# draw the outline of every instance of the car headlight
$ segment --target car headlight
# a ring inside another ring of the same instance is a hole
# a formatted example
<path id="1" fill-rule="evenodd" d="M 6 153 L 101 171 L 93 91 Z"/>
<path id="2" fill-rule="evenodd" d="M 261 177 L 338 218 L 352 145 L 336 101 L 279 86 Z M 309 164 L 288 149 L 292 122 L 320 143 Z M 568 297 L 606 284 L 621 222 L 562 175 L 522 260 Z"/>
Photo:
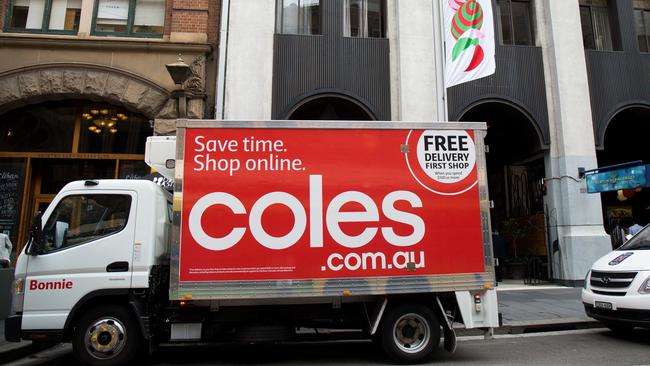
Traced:
<path id="1" fill-rule="evenodd" d="M 642 284 L 639 289 L 638 292 L 641 294 L 650 294 L 650 277 L 648 277 Z"/>
<path id="2" fill-rule="evenodd" d="M 587 289 L 591 270 L 589 270 L 586 274 L 583 285 L 583 289 Z"/>

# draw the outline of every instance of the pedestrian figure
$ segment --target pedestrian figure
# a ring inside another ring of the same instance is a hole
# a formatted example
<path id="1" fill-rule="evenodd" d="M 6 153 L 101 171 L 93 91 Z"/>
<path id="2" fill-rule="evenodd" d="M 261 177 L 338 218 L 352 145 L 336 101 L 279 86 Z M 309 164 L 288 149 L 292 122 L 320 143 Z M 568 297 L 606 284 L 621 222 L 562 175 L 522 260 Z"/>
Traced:
<path id="1" fill-rule="evenodd" d="M 628 229 L 628 233 L 633 236 L 639 232 L 643 227 L 644 226 L 639 225 L 637 219 L 633 219 L 633 225 L 631 225 Z"/>
<path id="2" fill-rule="evenodd" d="M 8 235 L 0 232 L 0 268 L 8 268 L 10 265 L 10 256 L 12 249 L 12 244 Z"/>

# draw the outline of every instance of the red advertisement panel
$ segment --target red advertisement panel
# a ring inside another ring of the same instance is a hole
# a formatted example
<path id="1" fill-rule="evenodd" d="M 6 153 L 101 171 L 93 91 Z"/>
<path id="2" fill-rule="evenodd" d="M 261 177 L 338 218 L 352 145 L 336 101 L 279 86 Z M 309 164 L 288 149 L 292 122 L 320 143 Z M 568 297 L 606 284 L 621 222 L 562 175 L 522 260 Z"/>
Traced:
<path id="1" fill-rule="evenodd" d="M 264 280 L 401 276 L 483 272 L 484 266 L 474 135 L 472 131 L 457 130 L 212 129 L 187 128 L 185 139 L 184 174 L 181 228 L 180 281 Z"/>

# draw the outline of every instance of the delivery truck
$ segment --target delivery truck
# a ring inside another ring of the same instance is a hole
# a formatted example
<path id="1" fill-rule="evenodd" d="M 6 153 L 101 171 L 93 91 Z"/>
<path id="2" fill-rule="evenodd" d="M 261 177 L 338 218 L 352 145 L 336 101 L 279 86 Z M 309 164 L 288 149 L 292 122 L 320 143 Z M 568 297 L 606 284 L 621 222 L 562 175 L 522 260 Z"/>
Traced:
<path id="1" fill-rule="evenodd" d="M 454 327 L 479 328 L 489 333 L 498 323 L 483 138 L 487 129 L 483 123 L 425 123 L 334 121 L 242 121 L 178 120 L 176 136 L 150 136 L 146 146 L 146 162 L 173 182 L 173 193 L 148 180 L 88 180 L 69 183 L 58 193 L 44 213 L 34 217 L 29 241 L 17 260 L 13 298 L 14 314 L 5 321 L 6 340 L 71 341 L 76 358 L 84 365 L 118 365 L 131 362 L 138 353 L 166 343 L 268 342 L 301 341 L 324 333 L 339 337 L 360 336 L 377 341 L 393 360 L 404 363 L 425 362 L 440 346 L 453 352 L 456 341 Z"/>

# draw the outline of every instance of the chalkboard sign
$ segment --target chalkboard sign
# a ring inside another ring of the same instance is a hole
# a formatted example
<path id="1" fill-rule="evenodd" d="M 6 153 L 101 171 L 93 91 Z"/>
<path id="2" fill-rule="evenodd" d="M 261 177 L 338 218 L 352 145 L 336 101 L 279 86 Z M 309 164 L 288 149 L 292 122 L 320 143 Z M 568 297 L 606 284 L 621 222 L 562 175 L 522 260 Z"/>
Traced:
<path id="1" fill-rule="evenodd" d="M 17 240 L 18 228 L 18 221 L 20 206 L 20 200 L 22 189 L 23 163 L 11 162 L 0 162 L 0 233 L 8 234 L 14 244 Z"/>

